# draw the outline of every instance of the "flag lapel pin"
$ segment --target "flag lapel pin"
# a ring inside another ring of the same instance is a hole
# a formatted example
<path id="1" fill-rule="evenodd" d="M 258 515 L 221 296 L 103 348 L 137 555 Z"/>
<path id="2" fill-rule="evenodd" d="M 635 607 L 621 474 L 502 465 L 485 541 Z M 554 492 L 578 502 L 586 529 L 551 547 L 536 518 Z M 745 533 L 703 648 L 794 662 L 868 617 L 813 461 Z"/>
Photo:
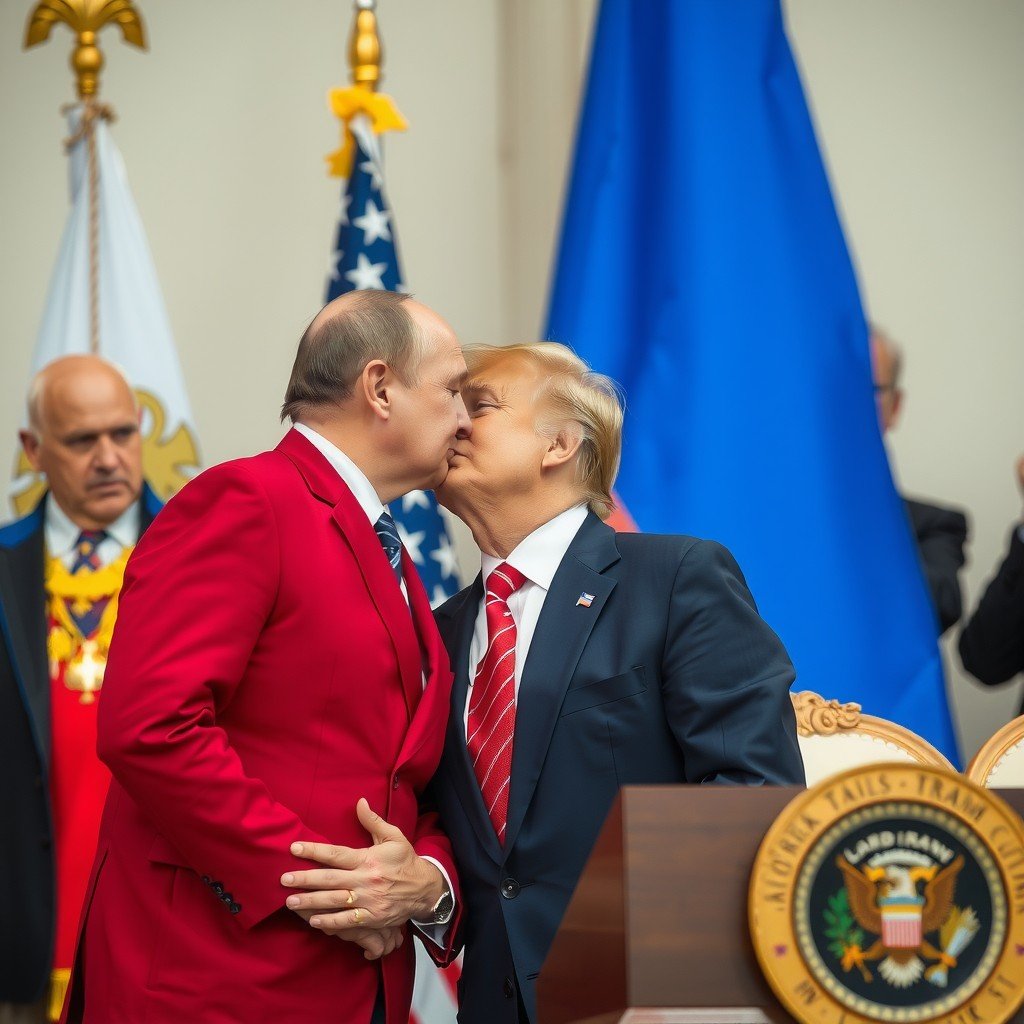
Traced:
<path id="1" fill-rule="evenodd" d="M 576 603 L 576 607 L 580 607 L 589 608 L 592 604 L 595 598 L 595 595 L 586 592 L 582 592 L 578 598 Z"/>

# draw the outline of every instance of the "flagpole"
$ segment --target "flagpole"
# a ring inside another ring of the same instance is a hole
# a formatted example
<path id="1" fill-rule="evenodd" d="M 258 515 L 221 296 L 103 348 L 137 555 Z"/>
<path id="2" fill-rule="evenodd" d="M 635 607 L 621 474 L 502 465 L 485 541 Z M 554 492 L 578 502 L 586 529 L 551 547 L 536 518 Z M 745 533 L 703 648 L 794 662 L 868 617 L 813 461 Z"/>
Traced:
<path id="1" fill-rule="evenodd" d="M 63 21 L 76 35 L 76 44 L 69 62 L 76 76 L 77 94 L 82 106 L 82 117 L 76 133 L 64 142 L 69 156 L 75 144 L 84 139 L 87 149 L 89 216 L 89 308 L 90 322 L 89 345 L 91 353 L 98 354 L 100 345 L 99 274 L 99 176 L 96 150 L 95 127 L 98 120 L 114 121 L 113 109 L 98 101 L 99 79 L 106 60 L 98 44 L 98 33 L 106 26 L 114 22 L 121 30 L 124 41 L 143 50 L 147 48 L 143 23 L 132 0 L 113 0 L 104 4 L 89 0 L 38 0 L 30 15 L 23 46 L 26 50 L 47 41 L 55 24 Z"/>
<path id="2" fill-rule="evenodd" d="M 376 9 L 376 0 L 354 0 L 355 16 L 350 43 L 349 58 L 353 84 L 362 86 L 371 91 L 376 91 L 380 78 L 383 53 L 377 28 Z"/>

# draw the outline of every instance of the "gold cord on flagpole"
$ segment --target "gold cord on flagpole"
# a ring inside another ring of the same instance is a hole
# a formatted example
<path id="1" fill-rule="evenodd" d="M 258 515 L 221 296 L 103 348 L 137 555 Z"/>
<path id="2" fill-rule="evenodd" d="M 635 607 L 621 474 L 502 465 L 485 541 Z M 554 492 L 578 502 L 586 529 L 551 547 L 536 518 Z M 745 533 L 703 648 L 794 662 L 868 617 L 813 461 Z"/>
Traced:
<path id="1" fill-rule="evenodd" d="M 27 25 L 24 46 L 28 49 L 48 40 L 54 25 L 59 22 L 67 24 L 77 37 L 70 63 L 76 75 L 77 93 L 83 106 L 81 123 L 75 134 L 64 143 L 69 153 L 76 143 L 84 139 L 87 149 L 89 220 L 89 267 L 90 351 L 98 354 L 100 341 L 99 279 L 99 175 L 95 133 L 98 120 L 112 121 L 115 117 L 110 107 L 98 102 L 99 77 L 106 60 L 97 43 L 98 32 L 107 25 L 115 24 L 120 28 L 124 41 L 141 49 L 146 49 L 144 26 L 133 0 L 40 0 L 34 6 Z"/>
<path id="2" fill-rule="evenodd" d="M 117 118 L 110 106 L 99 102 L 92 96 L 87 96 L 83 101 L 82 117 L 78 130 L 64 142 L 65 149 L 69 154 L 77 143 L 84 139 L 87 147 L 87 165 L 89 197 L 89 288 L 90 310 L 90 352 L 98 354 L 100 337 L 99 302 L 99 176 L 96 146 L 95 125 L 100 119 L 111 123 Z M 65 106 L 61 113 L 66 113 L 69 107 Z"/>

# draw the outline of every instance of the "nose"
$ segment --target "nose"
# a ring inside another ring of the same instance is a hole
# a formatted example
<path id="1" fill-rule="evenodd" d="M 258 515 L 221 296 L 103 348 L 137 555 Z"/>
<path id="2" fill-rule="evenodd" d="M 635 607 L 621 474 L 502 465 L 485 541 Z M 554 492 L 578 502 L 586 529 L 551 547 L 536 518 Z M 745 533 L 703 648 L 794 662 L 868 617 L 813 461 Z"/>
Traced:
<path id="1" fill-rule="evenodd" d="M 119 464 L 116 445 L 108 435 L 101 435 L 96 442 L 93 457 L 93 462 L 96 468 L 108 472 L 116 470 Z"/>
<path id="2" fill-rule="evenodd" d="M 466 439 L 470 437 L 472 433 L 472 421 L 469 415 L 463 399 L 460 393 L 456 400 L 457 426 L 456 438 L 461 439 Z"/>

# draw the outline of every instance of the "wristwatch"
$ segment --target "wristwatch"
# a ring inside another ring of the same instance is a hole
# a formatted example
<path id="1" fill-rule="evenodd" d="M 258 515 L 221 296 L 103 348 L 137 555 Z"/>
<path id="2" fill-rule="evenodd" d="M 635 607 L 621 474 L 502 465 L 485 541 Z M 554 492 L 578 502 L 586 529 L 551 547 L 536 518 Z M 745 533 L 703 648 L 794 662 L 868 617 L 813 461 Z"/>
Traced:
<path id="1" fill-rule="evenodd" d="M 450 921 L 454 911 L 455 904 L 454 897 L 451 891 L 446 889 L 432 908 L 430 914 L 430 920 L 433 924 L 440 925 L 446 924 Z"/>

